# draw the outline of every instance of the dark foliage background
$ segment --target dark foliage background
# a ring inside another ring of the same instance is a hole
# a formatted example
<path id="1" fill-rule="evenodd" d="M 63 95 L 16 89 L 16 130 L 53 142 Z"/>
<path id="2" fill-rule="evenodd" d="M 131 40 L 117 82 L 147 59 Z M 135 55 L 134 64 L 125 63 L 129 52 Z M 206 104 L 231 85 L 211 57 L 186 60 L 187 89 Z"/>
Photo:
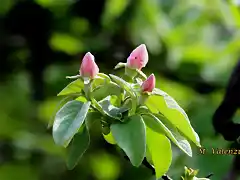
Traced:
<path id="1" fill-rule="evenodd" d="M 89 51 L 93 54 L 102 72 L 110 73 L 117 62 L 124 62 L 132 50 L 140 44 L 145 43 L 148 48 L 150 61 L 144 70 L 148 75 L 153 71 L 157 78 L 157 86 L 172 95 L 187 112 L 194 128 L 199 133 L 203 146 L 207 148 L 207 155 L 199 155 L 199 150 L 193 146 L 194 154 L 193 158 L 189 158 L 173 146 L 174 150 L 173 162 L 168 174 L 175 180 L 180 176 L 184 165 L 201 170 L 199 176 L 205 176 L 211 172 L 215 173 L 212 180 L 222 179 L 229 169 L 233 156 L 229 155 L 213 155 L 210 148 L 228 148 L 230 144 L 220 136 L 215 134 L 211 123 L 213 114 L 223 97 L 226 85 L 232 69 L 236 63 L 239 56 L 240 44 L 239 38 L 240 14 L 237 1 L 205 0 L 193 1 L 189 0 L 49 0 L 0 0 L 0 180 L 55 180 L 77 179 L 85 180 L 89 179 L 102 180 L 150 180 L 154 179 L 150 170 L 143 166 L 139 168 L 133 168 L 130 164 L 116 148 L 106 143 L 100 134 L 100 130 L 96 127 L 91 136 L 92 141 L 91 146 L 77 167 L 72 171 L 67 171 L 65 164 L 65 150 L 55 145 L 51 136 L 51 130 L 47 129 L 48 121 L 53 117 L 56 106 L 60 99 L 55 96 L 69 81 L 64 76 L 77 74 L 83 55 Z M 239 118 L 239 113 L 233 118 L 236 122 Z"/>

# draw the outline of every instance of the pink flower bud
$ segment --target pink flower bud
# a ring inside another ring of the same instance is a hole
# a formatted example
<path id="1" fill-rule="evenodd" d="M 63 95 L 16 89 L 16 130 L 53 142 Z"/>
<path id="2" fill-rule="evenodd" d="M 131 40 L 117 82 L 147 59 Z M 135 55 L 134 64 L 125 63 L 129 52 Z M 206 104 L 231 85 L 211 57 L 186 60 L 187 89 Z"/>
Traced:
<path id="1" fill-rule="evenodd" d="M 143 92 L 152 92 L 155 87 L 155 78 L 154 74 L 152 74 L 147 78 L 148 79 L 144 81 L 141 86 Z"/>
<path id="2" fill-rule="evenodd" d="M 92 79 L 99 73 L 99 69 L 96 63 L 95 62 L 94 57 L 89 51 L 88 54 L 87 52 L 83 58 L 80 68 L 79 72 L 82 77 L 88 77 Z"/>
<path id="3" fill-rule="evenodd" d="M 142 44 L 140 45 L 132 51 L 130 55 L 127 60 L 127 67 L 131 68 L 132 69 L 137 69 L 141 70 L 144 66 L 145 67 L 148 61 L 148 54 L 147 49 L 145 44 Z"/>

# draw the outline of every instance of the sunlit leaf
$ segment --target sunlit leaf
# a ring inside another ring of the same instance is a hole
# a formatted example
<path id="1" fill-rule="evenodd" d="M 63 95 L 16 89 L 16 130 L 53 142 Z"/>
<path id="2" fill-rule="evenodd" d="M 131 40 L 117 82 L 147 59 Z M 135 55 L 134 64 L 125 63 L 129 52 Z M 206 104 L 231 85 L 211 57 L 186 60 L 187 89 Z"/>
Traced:
<path id="1" fill-rule="evenodd" d="M 110 103 L 115 106 L 117 107 L 121 106 L 123 97 L 122 98 L 123 94 L 120 94 L 120 96 L 112 95 L 110 99 Z"/>
<path id="2" fill-rule="evenodd" d="M 108 83 L 98 86 L 92 93 L 93 97 L 98 100 L 100 100 L 104 98 L 109 95 L 113 95 L 120 96 L 123 90 L 115 83 L 111 82 L 109 83 Z"/>
<path id="3" fill-rule="evenodd" d="M 135 115 L 128 117 L 128 120 L 124 123 L 112 124 L 111 127 L 111 131 L 115 140 L 118 145 L 126 154 L 129 158 L 132 164 L 132 165 L 137 167 L 140 166 L 145 156 L 146 148 L 146 129 L 145 125 L 141 116 L 137 115 Z"/>
<path id="4" fill-rule="evenodd" d="M 146 101 L 146 105 L 152 112 L 157 113 L 159 112 L 164 115 L 164 117 L 170 121 L 181 133 L 198 146 L 200 146 L 200 141 L 198 136 L 192 127 L 189 120 L 187 115 L 185 112 L 177 103 L 173 98 L 166 94 L 167 95 L 162 96 L 156 95 L 150 95 Z"/>
<path id="5" fill-rule="evenodd" d="M 128 78 L 130 82 L 132 79 L 133 78 L 137 76 L 138 74 L 136 70 L 131 68 L 128 68 L 126 65 L 125 68 L 125 73 L 127 80 Z"/>
<path id="6" fill-rule="evenodd" d="M 162 123 L 161 119 L 157 119 L 159 118 L 151 114 L 146 114 L 142 115 L 143 118 L 145 123 L 147 126 L 148 127 L 154 131 L 161 134 L 164 134 L 176 145 L 185 153 L 191 157 L 192 156 L 192 152 L 191 147 L 188 141 L 179 134 L 176 129 L 170 129 L 163 123 Z"/>
<path id="7" fill-rule="evenodd" d="M 91 84 L 91 90 L 94 91 L 94 89 L 102 85 L 106 84 L 106 82 L 107 82 L 105 78 L 98 76 L 94 78 Z"/>
<path id="8" fill-rule="evenodd" d="M 104 78 L 107 82 L 111 82 L 109 81 L 111 80 L 109 76 L 103 73 L 98 73 L 97 76 Z"/>
<path id="9" fill-rule="evenodd" d="M 168 128 L 176 140 L 177 142 L 177 144 L 175 143 L 182 151 L 191 157 L 192 157 L 192 151 L 191 146 L 187 139 L 181 135 L 181 134 L 178 129 L 171 124 L 163 115 L 159 114 L 154 114 L 154 116 L 158 118 L 165 126 L 166 127 Z"/>
<path id="10" fill-rule="evenodd" d="M 103 134 L 104 139 L 109 143 L 112 144 L 116 144 L 116 142 L 113 136 L 111 130 L 110 133 L 106 135 Z"/>
<path id="11" fill-rule="evenodd" d="M 167 137 L 164 135 L 153 131 L 149 128 L 147 128 L 146 131 L 147 146 L 149 153 L 151 156 L 152 163 L 153 163 L 156 174 L 156 177 L 159 178 L 168 171 L 169 168 L 171 164 L 172 159 L 172 155 L 171 144 Z"/>
<path id="12" fill-rule="evenodd" d="M 152 92 L 153 96 L 154 95 L 164 96 L 167 95 L 165 92 L 157 88 L 154 88 Z"/>
<path id="13" fill-rule="evenodd" d="M 149 164 L 153 167 L 154 167 L 153 164 L 153 163 L 152 159 L 151 154 L 147 146 L 146 147 L 146 155 L 145 156 Z"/>
<path id="14" fill-rule="evenodd" d="M 232 16 L 234 20 L 235 25 L 238 27 L 240 26 L 240 15 L 238 7 L 234 5 L 229 5 L 230 11 L 232 14 Z"/>
<path id="15" fill-rule="evenodd" d="M 114 68 L 115 69 L 117 69 L 122 68 L 126 66 L 126 63 L 123 63 L 121 62 L 117 64 Z"/>
<path id="16" fill-rule="evenodd" d="M 83 81 L 82 81 L 79 79 L 76 80 L 67 85 L 58 95 L 59 96 L 68 95 L 72 94 L 81 93 L 84 87 L 84 85 Z"/>
<path id="17" fill-rule="evenodd" d="M 145 106 L 139 106 L 137 109 L 136 113 L 139 114 L 145 114 L 150 113 L 149 109 Z"/>
<path id="18" fill-rule="evenodd" d="M 132 89 L 130 84 L 129 83 L 125 81 L 121 78 L 117 76 L 110 74 L 109 76 L 111 77 L 113 81 L 117 83 L 117 84 L 128 92 L 131 96 L 135 97 L 135 95 Z"/>
<path id="19" fill-rule="evenodd" d="M 53 126 L 53 138 L 56 144 L 63 146 L 67 146 L 70 141 L 74 135 L 79 129 L 83 123 L 86 117 L 89 108 L 91 103 L 90 102 L 84 103 L 74 100 L 67 103 L 57 112 Z"/>
<path id="20" fill-rule="evenodd" d="M 85 102 L 84 103 L 88 101 L 85 96 L 80 96 L 75 99 L 76 100 L 81 102 Z"/>

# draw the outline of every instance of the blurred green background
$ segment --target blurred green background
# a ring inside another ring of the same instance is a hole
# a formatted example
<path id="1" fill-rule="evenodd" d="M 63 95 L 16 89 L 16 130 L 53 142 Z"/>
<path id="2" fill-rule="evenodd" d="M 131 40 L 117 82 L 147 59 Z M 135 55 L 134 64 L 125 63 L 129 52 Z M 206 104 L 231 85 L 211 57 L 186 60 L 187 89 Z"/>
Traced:
<path id="1" fill-rule="evenodd" d="M 240 47 L 240 10 L 236 1 L 206 0 L 66 0 L 0 0 L 0 180 L 61 180 L 72 179 L 85 180 L 89 179 L 98 180 L 154 180 L 151 171 L 145 167 L 135 168 L 112 146 L 106 143 L 97 126 L 91 135 L 91 147 L 74 170 L 68 172 L 65 165 L 66 153 L 64 149 L 55 145 L 51 135 L 51 129 L 47 129 L 48 122 L 53 116 L 60 99 L 55 95 L 70 82 L 64 76 L 77 74 L 83 55 L 89 51 L 94 55 L 102 73 L 114 73 L 112 69 L 119 61 L 124 62 L 132 50 L 140 44 L 145 43 L 149 52 L 149 64 L 142 70 L 148 75 L 153 71 L 157 78 L 157 87 L 165 91 L 175 98 L 186 111 L 194 128 L 201 138 L 201 144 L 208 149 L 207 155 L 201 155 L 196 147 L 192 146 L 194 152 L 192 158 L 188 157 L 173 146 L 173 161 L 168 173 L 174 180 L 179 178 L 184 165 L 193 168 L 200 169 L 200 177 L 207 176 L 210 172 L 214 173 L 213 180 L 221 180 L 229 169 L 232 161 L 233 156 L 227 155 L 211 155 L 211 148 L 227 148 L 230 144 L 214 132 L 211 122 L 213 114 L 223 97 L 230 74 L 239 57 Z M 235 115 L 235 121 L 239 120 L 239 114 Z"/>

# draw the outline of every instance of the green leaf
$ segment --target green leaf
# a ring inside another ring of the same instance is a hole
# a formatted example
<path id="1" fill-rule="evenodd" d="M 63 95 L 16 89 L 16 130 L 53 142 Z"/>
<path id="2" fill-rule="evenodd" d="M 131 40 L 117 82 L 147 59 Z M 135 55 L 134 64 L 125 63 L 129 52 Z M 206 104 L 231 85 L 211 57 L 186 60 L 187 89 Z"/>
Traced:
<path id="1" fill-rule="evenodd" d="M 121 78 L 117 77 L 119 76 L 111 75 L 112 74 L 108 75 L 111 77 L 114 82 L 115 82 L 129 94 L 132 99 L 132 107 L 129 112 L 129 116 L 130 115 L 136 114 L 135 113 L 137 106 L 138 98 L 134 92 L 134 91 L 129 83 L 125 81 Z"/>
<path id="2" fill-rule="evenodd" d="M 197 134 L 192 127 L 189 120 L 187 115 L 184 111 L 177 103 L 173 98 L 166 94 L 162 96 L 158 95 L 150 95 L 145 102 L 146 106 L 154 113 L 158 113 L 159 112 L 165 116 L 178 130 L 187 138 L 193 142 L 198 146 L 201 146 L 199 138 Z"/>
<path id="3" fill-rule="evenodd" d="M 110 82 L 111 80 L 109 76 L 103 73 L 98 73 L 97 76 L 101 77 L 105 79 L 106 79 L 107 82 Z"/>
<path id="4" fill-rule="evenodd" d="M 110 144 L 114 144 L 112 145 L 116 144 L 116 142 L 113 136 L 111 130 L 110 133 L 106 135 L 103 134 L 104 139 Z"/>
<path id="5" fill-rule="evenodd" d="M 145 106 L 139 106 L 137 109 L 136 113 L 139 114 L 145 114 L 149 113 L 149 111 L 147 107 Z"/>
<path id="6" fill-rule="evenodd" d="M 109 76 L 111 77 L 114 82 L 118 84 L 121 88 L 125 89 L 132 97 L 136 97 L 135 96 L 133 89 L 132 89 L 130 84 L 121 78 L 117 76 L 110 74 Z"/>
<path id="7" fill-rule="evenodd" d="M 101 106 L 101 109 L 110 117 L 116 119 L 121 120 L 122 116 L 122 113 L 126 112 L 126 110 L 127 112 L 129 108 L 125 107 L 119 107 L 121 108 L 113 106 L 110 101 L 111 101 L 111 96 L 107 96 L 107 97 L 97 103 Z"/>
<path id="8" fill-rule="evenodd" d="M 147 146 L 146 149 L 146 155 L 145 156 L 149 164 L 154 168 L 152 159 L 151 154 Z"/>
<path id="9" fill-rule="evenodd" d="M 107 117 L 107 114 L 102 108 L 100 104 L 93 98 L 91 98 L 92 104 L 93 107 L 100 112 L 103 116 L 106 115 Z"/>
<path id="10" fill-rule="evenodd" d="M 176 130 L 174 135 L 173 133 L 175 132 L 171 132 L 164 124 L 164 123 L 155 116 L 151 114 L 144 114 L 142 116 L 146 125 L 154 131 L 161 134 L 162 133 L 163 133 L 176 145 L 185 153 L 189 156 L 192 157 L 192 152 L 191 147 L 187 140 L 185 139 L 181 136 L 177 134 L 177 132 Z"/>
<path id="11" fill-rule="evenodd" d="M 157 88 L 154 88 L 152 92 L 153 95 L 165 96 L 166 95 L 167 97 L 167 94 L 163 91 Z"/>
<path id="12" fill-rule="evenodd" d="M 117 64 L 114 68 L 115 69 L 117 69 L 122 68 L 126 66 L 126 63 L 123 63 L 121 62 Z"/>
<path id="13" fill-rule="evenodd" d="M 140 96 L 141 90 L 141 85 L 140 85 L 137 83 L 132 83 L 131 85 L 132 91 L 133 89 L 135 93 L 139 96 Z"/>
<path id="14" fill-rule="evenodd" d="M 99 112 L 95 111 L 91 112 L 88 112 L 86 117 L 85 122 L 87 128 L 89 131 L 98 120 L 100 123 L 102 116 L 103 115 Z"/>
<path id="15" fill-rule="evenodd" d="M 100 76 L 96 76 L 92 81 L 91 86 L 91 91 L 95 91 L 93 90 L 99 87 L 99 86 L 104 85 L 110 83 L 110 78 L 105 78 Z"/>
<path id="16" fill-rule="evenodd" d="M 67 85 L 57 96 L 69 95 L 72 94 L 81 93 L 84 87 L 84 85 L 83 81 L 82 81 L 79 79 L 76 80 Z"/>
<path id="17" fill-rule="evenodd" d="M 96 77 L 92 80 L 91 87 L 91 91 L 92 91 L 96 88 L 97 88 L 102 85 L 105 84 L 106 80 L 104 78 L 100 77 Z"/>
<path id="18" fill-rule="evenodd" d="M 176 140 L 177 142 L 177 144 L 175 143 L 182 151 L 191 157 L 192 157 L 192 151 L 191 146 L 187 139 L 182 136 L 178 129 L 171 124 L 163 115 L 159 114 L 154 114 L 170 131 Z"/>
<path id="19" fill-rule="evenodd" d="M 79 96 L 75 95 L 69 95 L 71 96 L 67 96 L 62 99 L 61 100 L 57 105 L 55 110 L 54 111 L 54 112 L 51 119 L 48 124 L 48 128 L 47 126 L 48 129 L 51 128 L 54 122 L 55 116 L 59 109 L 66 103 L 71 100 L 75 99 L 75 98 Z"/>
<path id="20" fill-rule="evenodd" d="M 70 144 L 68 153 L 67 158 L 67 166 L 69 170 L 72 170 L 77 164 L 81 158 L 88 148 L 90 144 L 90 138 L 89 133 L 86 127 L 85 127 L 82 132 L 77 133 L 73 138 L 72 142 Z"/>
<path id="21" fill-rule="evenodd" d="M 130 68 L 126 66 L 125 67 L 125 75 L 129 77 L 126 78 L 129 79 L 130 83 L 138 74 L 138 72 L 134 69 Z"/>
<path id="22" fill-rule="evenodd" d="M 91 87 L 91 91 L 95 91 L 93 90 L 100 88 L 98 87 L 106 85 L 112 82 L 111 81 L 111 80 L 109 76 L 103 73 L 98 73 L 96 77 L 92 80 Z"/>
<path id="23" fill-rule="evenodd" d="M 146 128 L 142 118 L 140 115 L 135 115 L 128 117 L 128 120 L 123 123 L 116 124 L 112 124 L 111 127 L 111 131 L 115 140 L 118 145 L 126 154 L 129 158 L 133 166 L 139 167 L 141 164 L 145 156 L 146 148 Z"/>
<path id="24" fill-rule="evenodd" d="M 82 78 L 81 75 L 76 75 L 72 76 L 66 76 L 67 79 L 75 79 Z"/>
<path id="25" fill-rule="evenodd" d="M 79 101 L 73 100 L 74 101 L 70 101 L 67 103 L 57 112 L 53 126 L 53 138 L 56 144 L 63 146 L 67 146 L 70 141 L 74 135 L 79 129 L 83 123 L 86 117 L 89 108 L 91 103 L 89 102 L 83 103 Z"/>
<path id="26" fill-rule="evenodd" d="M 116 83 L 110 82 L 111 83 L 107 83 L 99 86 L 93 90 L 92 95 L 95 99 L 100 100 L 104 98 L 109 95 L 113 95 L 120 96 L 123 91 Z"/>
<path id="27" fill-rule="evenodd" d="M 110 121 L 106 118 L 104 118 L 101 122 L 101 129 L 103 134 L 106 135 L 110 133 L 111 132 L 110 129 L 110 124 L 107 122 Z"/>
<path id="28" fill-rule="evenodd" d="M 159 178 L 168 171 L 169 168 L 171 164 L 172 159 L 172 155 L 171 144 L 167 137 L 165 135 L 157 133 L 153 131 L 149 128 L 147 128 L 146 131 L 147 147 L 151 156 L 152 161 L 155 169 L 157 179 L 158 178 Z"/>
<path id="29" fill-rule="evenodd" d="M 117 107 L 121 106 L 123 97 L 122 98 L 123 94 L 122 93 L 120 97 L 115 95 L 111 95 L 110 102 L 111 104 Z"/>
<path id="30" fill-rule="evenodd" d="M 85 102 L 84 103 L 88 101 L 85 96 L 80 96 L 75 99 L 76 100 L 81 102 Z"/>

